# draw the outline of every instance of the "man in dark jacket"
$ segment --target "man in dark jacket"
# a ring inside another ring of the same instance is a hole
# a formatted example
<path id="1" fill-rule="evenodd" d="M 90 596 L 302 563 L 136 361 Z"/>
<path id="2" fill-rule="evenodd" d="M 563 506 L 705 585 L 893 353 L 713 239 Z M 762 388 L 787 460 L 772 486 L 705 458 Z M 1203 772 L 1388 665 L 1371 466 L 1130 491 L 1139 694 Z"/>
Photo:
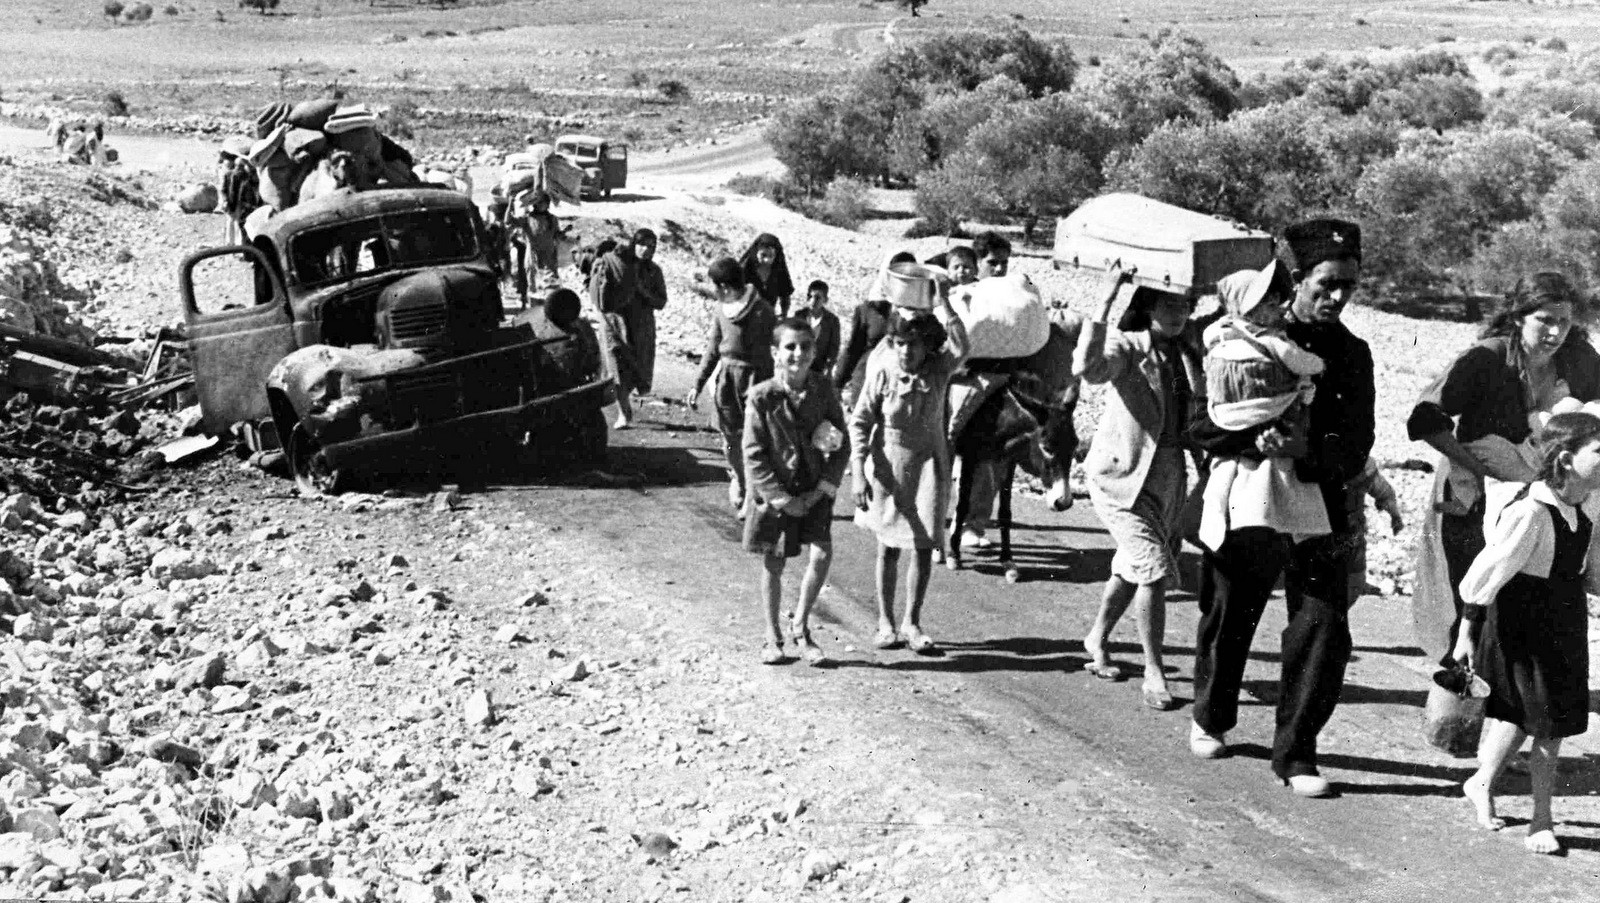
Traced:
<path id="1" fill-rule="evenodd" d="M 1350 223 L 1322 218 L 1288 228 L 1283 237 L 1295 289 L 1287 335 L 1300 346 L 1323 359 L 1327 369 L 1315 379 L 1316 392 L 1309 411 L 1309 428 L 1303 440 L 1266 429 L 1228 433 L 1203 420 L 1191 430 L 1191 437 L 1206 450 L 1221 454 L 1296 457 L 1299 477 L 1321 488 L 1333 533 L 1289 545 L 1286 535 L 1262 528 L 1230 530 L 1226 543 L 1206 555 L 1195 671 L 1195 712 L 1190 741 L 1191 752 L 1205 759 L 1226 755 L 1225 733 L 1235 725 L 1240 684 L 1256 626 L 1280 572 L 1284 577 L 1288 622 L 1282 638 L 1282 666 L 1272 759 L 1273 771 L 1301 797 L 1332 796 L 1332 788 L 1317 770 L 1317 738 L 1338 702 L 1352 646 L 1348 622 L 1350 595 L 1346 564 L 1353 548 L 1345 485 L 1360 476 L 1375 440 L 1374 369 L 1370 347 L 1339 321 L 1356 290 L 1361 258 L 1359 227 Z"/>

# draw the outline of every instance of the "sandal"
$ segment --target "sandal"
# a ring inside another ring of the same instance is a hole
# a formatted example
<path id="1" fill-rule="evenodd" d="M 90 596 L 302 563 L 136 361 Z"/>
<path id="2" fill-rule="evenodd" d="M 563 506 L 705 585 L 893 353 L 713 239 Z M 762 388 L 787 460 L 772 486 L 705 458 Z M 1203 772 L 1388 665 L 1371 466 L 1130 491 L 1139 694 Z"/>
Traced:
<path id="1" fill-rule="evenodd" d="M 891 628 L 880 628 L 874 638 L 873 643 L 874 647 L 881 650 L 887 650 L 899 648 L 905 641 L 903 637 Z"/>
<path id="2" fill-rule="evenodd" d="M 792 617 L 789 621 L 790 634 L 789 638 L 791 642 L 795 644 L 802 658 L 806 660 L 808 664 L 815 666 L 826 662 L 826 655 L 823 650 L 812 638 L 808 627 L 804 629 L 798 629 Z"/>

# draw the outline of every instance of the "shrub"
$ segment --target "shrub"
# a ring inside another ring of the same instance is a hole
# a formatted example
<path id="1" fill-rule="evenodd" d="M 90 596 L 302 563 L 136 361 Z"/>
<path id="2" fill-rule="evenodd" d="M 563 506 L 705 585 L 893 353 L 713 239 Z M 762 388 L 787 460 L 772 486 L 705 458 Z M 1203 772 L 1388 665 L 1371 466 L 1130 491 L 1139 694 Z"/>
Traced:
<path id="1" fill-rule="evenodd" d="M 760 197 L 781 204 L 787 199 L 790 190 L 786 183 L 779 179 L 770 176 L 746 174 L 741 173 L 734 176 L 726 183 L 726 188 L 734 193 L 753 197 Z"/>
<path id="2" fill-rule="evenodd" d="M 629 87 L 633 89 L 642 89 L 648 86 L 649 82 L 649 74 L 642 70 L 634 70 L 629 72 L 626 78 L 626 82 Z"/>
<path id="3" fill-rule="evenodd" d="M 101 107 L 103 114 L 110 116 L 125 116 L 129 114 L 130 108 L 121 92 L 113 90 L 103 95 Z"/>
<path id="4" fill-rule="evenodd" d="M 1307 125 L 1314 112 L 1301 104 L 1281 104 L 1249 111 L 1218 123 L 1169 123 L 1151 134 L 1143 143 L 1107 165 L 1107 184 L 1111 189 L 1132 191 L 1194 210 L 1222 215 L 1275 232 L 1299 218 L 1303 213 L 1324 207 L 1335 194 L 1328 181 L 1331 163 L 1315 130 Z"/>
<path id="5" fill-rule="evenodd" d="M 675 103 L 684 102 L 690 99 L 691 93 L 690 88 L 682 81 L 675 79 L 666 79 L 659 82 L 656 87 L 658 92 L 662 98 L 669 102 Z"/>
<path id="6" fill-rule="evenodd" d="M 941 33 L 898 49 L 882 57 L 868 69 L 868 73 L 929 88 L 943 87 L 959 91 L 970 91 L 989 79 L 1003 75 L 1021 84 L 1031 97 L 1070 90 L 1075 82 L 1077 66 L 1068 45 L 1062 42 L 1045 42 L 1014 23 L 1008 22 L 997 28 Z"/>
<path id="7" fill-rule="evenodd" d="M 1029 219 L 1065 214 L 1098 191 L 1102 182 L 1102 164 L 1116 143 L 1116 128 L 1100 113 L 1072 95 L 1057 95 L 1006 107 L 972 132 L 967 145 L 1000 188 L 994 204 L 1011 214 Z"/>
<path id="8" fill-rule="evenodd" d="M 863 180 L 842 176 L 830 183 L 821 199 L 804 204 L 801 211 L 813 219 L 832 226 L 853 230 L 857 228 L 870 212 L 867 196 L 870 188 Z"/>
<path id="9" fill-rule="evenodd" d="M 1276 74 L 1252 81 L 1244 93 L 1244 103 L 1250 107 L 1301 98 L 1320 106 L 1325 106 L 1349 116 L 1366 110 L 1379 94 L 1431 75 L 1459 79 L 1471 83 L 1471 71 L 1459 57 L 1444 50 L 1430 50 L 1411 54 L 1398 59 L 1377 63 L 1363 56 L 1341 61 L 1324 55 L 1292 63 Z"/>
<path id="10" fill-rule="evenodd" d="M 779 113 L 766 133 L 777 159 L 784 164 L 797 184 L 808 191 L 820 189 L 841 175 L 880 175 L 886 166 L 876 131 L 882 128 L 881 117 L 875 116 L 875 110 L 860 103 L 857 97 L 837 94 L 823 94 L 799 105 L 790 106 Z"/>
<path id="11" fill-rule="evenodd" d="M 163 8 L 163 13 L 168 16 L 176 16 L 180 14 L 180 9 L 175 5 L 171 5 L 169 4 Z"/>
<path id="12" fill-rule="evenodd" d="M 1468 290 L 1487 294 L 1502 295 L 1512 290 L 1527 274 L 1548 270 L 1564 271 L 1577 285 L 1594 284 L 1596 259 L 1590 254 L 1584 254 L 1566 240 L 1569 236 L 1534 220 L 1509 224 L 1495 232 L 1484 246 L 1476 251 L 1461 273 Z"/>
<path id="13" fill-rule="evenodd" d="M 409 99 L 401 99 L 392 104 L 383 117 L 384 126 L 383 131 L 394 138 L 410 139 L 415 137 L 415 128 L 418 117 L 419 109 L 416 103 Z"/>
<path id="14" fill-rule="evenodd" d="M 1521 51 L 1513 45 L 1506 43 L 1497 43 L 1484 51 L 1482 57 L 1486 63 L 1496 64 L 1515 60 L 1521 58 Z"/>
<path id="15" fill-rule="evenodd" d="M 102 7 L 102 14 L 111 19 L 114 24 L 124 11 L 124 4 L 119 0 L 104 0 Z"/>
<path id="16" fill-rule="evenodd" d="M 154 10 L 152 6 L 148 3 L 138 3 L 133 6 L 126 9 L 124 13 L 124 20 L 131 22 L 142 22 L 147 21 L 152 18 Z"/>
<path id="17" fill-rule="evenodd" d="M 1569 155 L 1530 132 L 1515 129 L 1463 133 L 1453 139 L 1403 147 L 1395 157 L 1372 164 L 1354 188 L 1364 225 L 1372 235 L 1368 263 L 1373 272 L 1413 289 L 1449 286 L 1462 291 L 1471 287 L 1461 273 L 1479 249 L 1504 228 L 1533 216 L 1544 196 L 1573 164 Z"/>
<path id="18" fill-rule="evenodd" d="M 1547 51 L 1558 52 L 1567 52 L 1569 48 L 1566 42 L 1561 37 L 1552 37 L 1547 39 L 1540 44 L 1541 48 Z"/>
<path id="19" fill-rule="evenodd" d="M 965 218 L 990 219 L 1005 214 L 999 205 L 999 185 L 992 175 L 982 171 L 980 163 L 971 151 L 963 150 L 949 157 L 919 179 L 915 194 L 915 209 L 930 234 L 942 234 L 958 228 Z"/>
<path id="20" fill-rule="evenodd" d="M 913 177 L 934 166 L 946 155 L 961 147 L 971 132 L 999 111 L 1023 102 L 1028 96 L 1021 84 L 1005 76 L 999 76 L 983 83 L 975 90 L 967 92 L 940 92 L 929 98 L 921 109 L 910 111 L 897 117 L 889 138 L 889 163 L 894 172 Z"/>
<path id="21" fill-rule="evenodd" d="M 1233 71 L 1198 40 L 1166 29 L 1140 51 L 1105 64 L 1092 84 L 1085 86 L 1084 97 L 1109 120 L 1116 123 L 1126 142 L 1135 143 L 1166 123 L 1177 121 L 1205 122 L 1225 118 L 1239 108 L 1239 80 Z"/>
<path id="22" fill-rule="evenodd" d="M 1431 129 L 1440 132 L 1480 121 L 1485 115 L 1482 95 L 1470 79 L 1459 76 L 1438 75 L 1429 73 L 1374 94 L 1368 109 L 1377 118 L 1397 121 L 1414 127 Z"/>

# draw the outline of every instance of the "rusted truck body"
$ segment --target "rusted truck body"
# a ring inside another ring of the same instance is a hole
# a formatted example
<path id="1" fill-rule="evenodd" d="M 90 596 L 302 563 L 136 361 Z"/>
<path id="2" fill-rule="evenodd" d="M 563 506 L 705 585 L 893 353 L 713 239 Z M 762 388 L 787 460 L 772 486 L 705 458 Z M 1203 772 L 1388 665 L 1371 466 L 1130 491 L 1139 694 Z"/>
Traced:
<path id="1" fill-rule="evenodd" d="M 280 437 L 293 476 L 307 489 L 334 493 L 352 472 L 429 470 L 438 464 L 482 462 L 489 452 L 503 451 L 588 462 L 603 458 L 608 436 L 601 407 L 610 400 L 611 381 L 601 375 L 600 361 L 571 353 L 574 338 L 547 323 L 506 322 L 496 275 L 489 263 L 484 226 L 470 199 L 459 192 L 420 186 L 336 195 L 301 204 L 272 218 L 249 245 L 214 248 L 191 255 L 180 266 L 180 282 L 204 424 L 214 434 L 244 422 L 253 432 Z"/>

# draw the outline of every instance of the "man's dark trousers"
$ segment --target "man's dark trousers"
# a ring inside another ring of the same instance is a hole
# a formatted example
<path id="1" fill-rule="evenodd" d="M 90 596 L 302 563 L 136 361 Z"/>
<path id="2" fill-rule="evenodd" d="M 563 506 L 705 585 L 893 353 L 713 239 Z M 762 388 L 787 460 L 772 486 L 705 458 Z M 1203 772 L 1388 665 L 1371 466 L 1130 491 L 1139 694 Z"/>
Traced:
<path id="1" fill-rule="evenodd" d="M 1280 574 L 1284 577 L 1288 622 L 1282 636 L 1282 660 L 1272 766 L 1280 778 L 1316 772 L 1317 735 L 1331 717 L 1339 699 L 1352 647 L 1348 621 L 1349 593 L 1345 564 L 1349 545 L 1336 535 L 1309 539 L 1292 546 L 1285 535 L 1262 527 L 1230 530 L 1218 552 L 1207 552 L 1202 578 L 1195 678 L 1194 720 L 1204 731 L 1220 735 L 1236 726 L 1240 686 L 1256 628 Z"/>

